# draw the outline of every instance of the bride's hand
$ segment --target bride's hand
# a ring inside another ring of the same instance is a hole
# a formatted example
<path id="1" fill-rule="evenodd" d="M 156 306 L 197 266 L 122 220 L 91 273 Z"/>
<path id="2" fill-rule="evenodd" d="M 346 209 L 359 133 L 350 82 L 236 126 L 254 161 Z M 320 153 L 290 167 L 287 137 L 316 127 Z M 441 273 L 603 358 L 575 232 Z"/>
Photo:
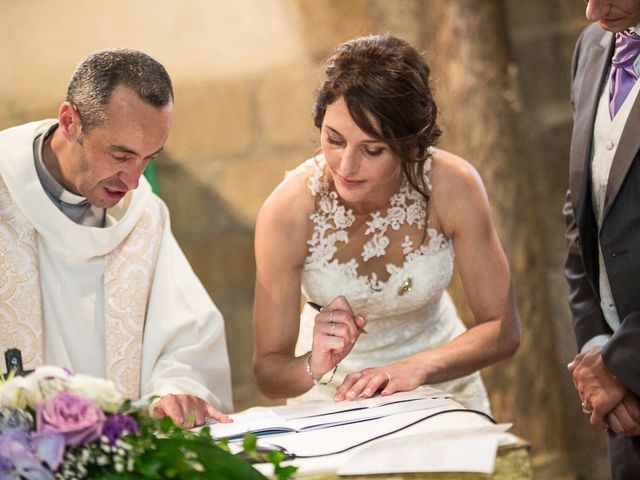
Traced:
<path id="1" fill-rule="evenodd" d="M 313 333 L 313 343 L 311 357 L 309 364 L 314 378 L 319 378 L 327 372 L 331 370 L 350 352 L 359 336 L 364 330 L 367 321 L 363 316 L 354 314 L 348 302 L 344 296 L 339 296 L 328 305 L 324 307 L 322 311 L 316 315 Z"/>
<path id="2" fill-rule="evenodd" d="M 402 391 L 409 391 L 415 389 L 424 383 L 423 379 L 424 375 L 420 366 L 415 360 L 405 359 L 403 361 L 383 367 L 369 368 L 348 374 L 341 385 L 336 390 L 334 400 L 338 401 L 347 400 L 353 400 L 357 398 L 367 398 L 373 396 L 376 392 L 381 391 L 381 395 L 389 395 L 395 392 Z"/>

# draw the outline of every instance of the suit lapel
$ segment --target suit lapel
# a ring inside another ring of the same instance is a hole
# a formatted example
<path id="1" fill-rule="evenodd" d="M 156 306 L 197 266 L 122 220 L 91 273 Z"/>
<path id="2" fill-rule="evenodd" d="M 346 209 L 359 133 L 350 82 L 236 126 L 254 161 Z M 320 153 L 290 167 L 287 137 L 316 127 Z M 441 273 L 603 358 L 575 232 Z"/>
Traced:
<path id="1" fill-rule="evenodd" d="M 586 197 L 590 196 L 590 165 L 594 124 L 599 98 L 606 80 L 613 44 L 613 35 L 603 31 L 603 35 L 597 38 L 592 44 L 584 46 L 588 49 L 585 53 L 587 57 L 577 75 L 575 82 L 579 82 L 576 89 L 585 93 L 582 95 L 577 95 L 575 99 L 575 107 L 576 116 L 574 121 L 573 138 L 570 159 L 570 185 L 574 210 L 578 223 L 583 216 L 585 208 L 590 208 L 592 202 Z"/>
<path id="2" fill-rule="evenodd" d="M 610 209 L 620 190 L 622 184 L 640 148 L 640 137 L 639 133 L 640 125 L 640 93 L 636 98 L 621 135 L 612 163 L 608 181 L 603 210 L 603 225 Z"/>

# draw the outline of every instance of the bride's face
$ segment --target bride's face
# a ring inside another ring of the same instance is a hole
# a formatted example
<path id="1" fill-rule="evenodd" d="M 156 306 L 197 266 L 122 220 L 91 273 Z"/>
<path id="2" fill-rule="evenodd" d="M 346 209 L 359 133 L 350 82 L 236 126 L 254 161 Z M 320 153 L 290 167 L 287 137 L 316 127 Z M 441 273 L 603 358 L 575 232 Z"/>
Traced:
<path id="1" fill-rule="evenodd" d="M 321 130 L 321 147 L 338 194 L 348 207 L 353 209 L 354 213 L 366 213 L 384 208 L 390 198 L 397 190 L 402 180 L 401 160 L 390 150 L 387 144 L 377 141 L 361 130 L 352 118 L 342 97 L 328 106 L 325 113 Z"/>

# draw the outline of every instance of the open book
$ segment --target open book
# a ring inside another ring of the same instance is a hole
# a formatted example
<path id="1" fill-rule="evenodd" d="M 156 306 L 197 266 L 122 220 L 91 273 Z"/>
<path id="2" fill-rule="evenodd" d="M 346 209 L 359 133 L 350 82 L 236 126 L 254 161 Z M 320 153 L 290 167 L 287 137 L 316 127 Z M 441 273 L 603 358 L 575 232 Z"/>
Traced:
<path id="1" fill-rule="evenodd" d="M 239 413 L 230 415 L 234 422 L 229 424 L 211 423 L 211 433 L 214 438 L 227 438 L 231 440 L 242 438 L 247 431 L 260 436 L 306 431 L 365 421 L 405 412 L 419 411 L 442 407 L 451 395 L 428 386 L 423 386 L 413 391 L 342 402 L 326 401 L 315 401 L 298 404 L 269 407 L 254 407 Z"/>

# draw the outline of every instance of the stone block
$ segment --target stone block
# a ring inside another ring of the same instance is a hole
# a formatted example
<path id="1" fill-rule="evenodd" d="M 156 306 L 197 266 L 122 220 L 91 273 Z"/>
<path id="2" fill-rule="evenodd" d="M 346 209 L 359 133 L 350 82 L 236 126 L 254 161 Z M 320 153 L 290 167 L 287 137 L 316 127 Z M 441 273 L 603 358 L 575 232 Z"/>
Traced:
<path id="1" fill-rule="evenodd" d="M 166 203 L 170 211 L 173 231 L 177 237 L 192 238 L 196 236 L 213 232 L 233 232 L 249 228 L 236 217 L 233 212 L 210 184 L 203 182 L 197 169 L 188 170 L 163 154 L 158 160 L 157 169 L 160 186 L 160 194 Z M 209 175 L 216 177 L 221 170 L 216 163 L 207 164 Z"/>
<path id="2" fill-rule="evenodd" d="M 289 147 L 308 142 L 312 138 L 318 138 L 318 133 L 313 123 L 311 111 L 314 99 L 313 93 L 319 85 L 320 79 L 319 71 L 314 75 L 313 65 L 296 63 L 283 68 L 273 69 L 265 73 L 257 88 L 257 98 L 259 130 L 259 140 L 261 148 L 282 146 Z"/>
<path id="3" fill-rule="evenodd" d="M 177 238 L 191 264 L 194 271 L 212 297 L 216 298 L 220 291 L 239 289 L 253 289 L 255 277 L 255 266 L 253 244 L 253 232 L 248 231 L 233 233 L 213 233 L 206 235 L 201 235 L 195 238 Z"/>
<path id="4" fill-rule="evenodd" d="M 249 158 L 221 164 L 203 164 L 198 173 L 198 178 L 216 194 L 228 208 L 235 219 L 249 228 L 253 228 L 257 214 L 262 204 L 271 192 L 284 177 L 286 171 L 291 170 L 305 159 L 313 154 L 313 148 L 308 148 L 304 153 L 286 152 L 260 157 L 253 156 Z"/>
<path id="5" fill-rule="evenodd" d="M 252 141 L 250 98 L 250 81 L 246 78 L 235 78 L 231 80 L 211 80 L 180 82 L 175 85 L 175 104 L 174 127 L 167 143 L 166 150 L 179 164 L 186 164 L 204 158 L 215 156 L 237 154 L 247 151 Z"/>
<path id="6" fill-rule="evenodd" d="M 320 2 L 316 2 L 305 0 L 295 0 L 298 7 L 303 25 L 302 29 L 306 35 L 306 45 L 313 59 L 324 59 L 332 52 L 339 43 L 353 37 L 378 31 L 377 26 L 371 15 L 369 3 L 365 0 L 352 0 L 348 1 L 336 0 L 327 0 Z"/>

